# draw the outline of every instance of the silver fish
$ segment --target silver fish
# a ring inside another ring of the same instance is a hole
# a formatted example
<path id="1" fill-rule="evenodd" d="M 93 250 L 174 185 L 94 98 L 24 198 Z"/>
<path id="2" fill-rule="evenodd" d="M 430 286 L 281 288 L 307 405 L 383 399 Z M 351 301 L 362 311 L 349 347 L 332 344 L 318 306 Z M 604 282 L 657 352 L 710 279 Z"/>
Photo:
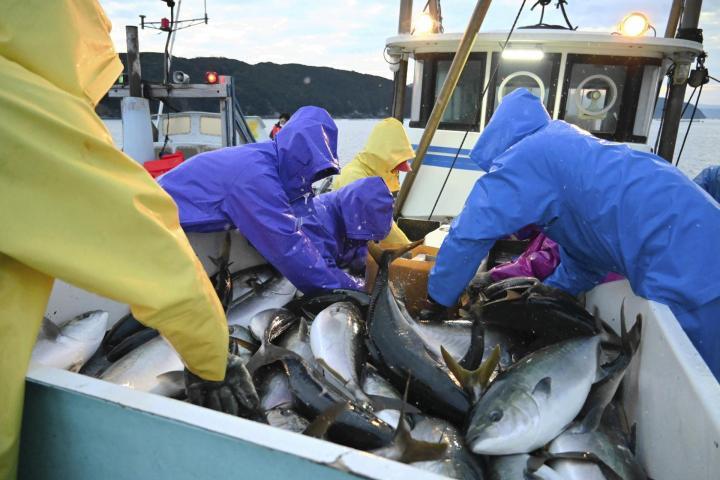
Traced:
<path id="1" fill-rule="evenodd" d="M 361 374 L 366 362 L 367 355 L 364 340 L 365 329 L 360 310 L 355 305 L 349 302 L 338 302 L 326 308 L 315 317 L 310 332 L 310 342 L 312 354 L 325 373 L 333 376 L 342 382 L 350 391 L 356 399 L 363 401 L 368 400 L 361 388 Z"/>
<path id="2" fill-rule="evenodd" d="M 268 411 L 265 414 L 269 425 L 298 433 L 304 432 L 310 424 L 310 422 L 301 416 L 294 410 L 286 407 L 279 406 Z"/>
<path id="3" fill-rule="evenodd" d="M 365 394 L 375 396 L 394 399 L 399 401 L 402 398 L 399 392 L 386 380 L 374 370 L 369 370 L 366 374 L 362 387 Z M 397 429 L 401 414 L 400 410 L 385 409 L 376 413 L 376 416 L 390 425 L 393 429 Z"/>
<path id="4" fill-rule="evenodd" d="M 78 316 L 59 327 L 45 318 L 31 357 L 31 365 L 39 365 L 78 371 L 82 366 L 93 354 L 98 348 L 107 329 L 108 313 L 103 311 L 93 311 Z"/>
<path id="5" fill-rule="evenodd" d="M 566 431 L 554 440 L 549 447 L 549 453 L 556 455 L 571 452 L 588 453 L 592 454 L 603 463 L 603 468 L 608 468 L 623 480 L 646 480 L 647 476 L 642 467 L 627 446 L 617 439 L 602 431 L 594 431 L 586 433 L 574 433 Z M 550 462 L 551 466 L 566 480 L 607 480 L 600 465 L 596 462 L 565 459 L 558 459 Z"/>
<path id="6" fill-rule="evenodd" d="M 473 452 L 480 454 L 501 455 L 530 452 L 544 445 L 563 431 L 579 413 L 598 374 L 599 336 L 572 339 L 543 348 L 525 357 L 497 378 L 472 409 L 467 436 L 467 442 Z"/>
<path id="7" fill-rule="evenodd" d="M 435 460 L 410 463 L 412 466 L 448 477 L 460 479 L 484 479 L 482 468 L 473 455 L 466 449 L 462 436 L 459 431 L 448 422 L 441 419 L 430 417 L 421 417 L 412 430 L 411 435 L 413 439 L 431 443 L 443 443 L 447 445 L 446 449 L 442 458 Z"/>
<path id="8" fill-rule="evenodd" d="M 265 332 L 269 325 L 271 320 L 283 309 L 279 308 L 271 308 L 260 312 L 253 316 L 249 323 L 249 328 L 252 335 L 257 341 L 262 342 L 264 337 Z"/>
<path id="9" fill-rule="evenodd" d="M 528 471 L 528 460 L 532 457 L 527 454 L 516 454 L 510 455 L 488 457 L 488 480 L 567 480 L 547 465 L 543 465 L 538 469 L 532 472 Z"/>
<path id="10" fill-rule="evenodd" d="M 102 374 L 101 379 L 133 389 L 171 397 L 175 397 L 183 393 L 184 387 L 182 376 L 184 366 L 179 356 L 170 344 L 163 338 L 159 336 L 139 347 L 117 361 Z"/>
<path id="11" fill-rule="evenodd" d="M 278 277 L 269 282 L 258 291 L 250 295 L 248 299 L 242 302 L 231 306 L 227 314 L 228 323 L 231 325 L 239 325 L 250 329 L 250 322 L 255 315 L 265 310 L 281 308 L 291 300 L 292 300 L 297 290 L 290 281 L 283 277 Z"/>

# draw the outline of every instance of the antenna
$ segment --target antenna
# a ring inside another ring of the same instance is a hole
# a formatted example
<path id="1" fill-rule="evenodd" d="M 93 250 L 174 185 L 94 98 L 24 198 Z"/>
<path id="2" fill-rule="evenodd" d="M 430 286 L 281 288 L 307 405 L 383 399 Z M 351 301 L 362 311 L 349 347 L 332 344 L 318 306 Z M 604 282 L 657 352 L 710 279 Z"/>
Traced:
<path id="1" fill-rule="evenodd" d="M 168 34 L 164 52 L 163 84 L 169 84 L 170 66 L 170 50 L 172 49 L 171 42 L 174 43 L 175 32 L 198 25 L 208 23 L 207 6 L 207 1 L 203 0 L 204 13 L 203 17 L 180 20 L 179 15 L 180 4 L 182 0 L 178 0 L 177 4 L 178 14 L 178 18 L 175 18 L 175 0 L 162 0 L 170 9 L 170 18 L 164 17 L 158 21 L 152 22 L 146 21 L 146 15 L 139 15 L 141 25 L 141 29 L 154 29 L 166 32 Z"/>

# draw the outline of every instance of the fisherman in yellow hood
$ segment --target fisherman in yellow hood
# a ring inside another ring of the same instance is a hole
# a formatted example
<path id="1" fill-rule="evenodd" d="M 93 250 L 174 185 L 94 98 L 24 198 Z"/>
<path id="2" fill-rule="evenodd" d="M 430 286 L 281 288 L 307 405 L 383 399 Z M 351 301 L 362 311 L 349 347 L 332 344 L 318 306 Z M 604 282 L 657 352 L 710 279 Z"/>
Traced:
<path id="1" fill-rule="evenodd" d="M 96 0 L 4 0 L 0 11 L 0 225 L 0 379 L 0 479 L 16 478 L 26 371 L 55 277 L 92 292 L 128 304 L 137 320 L 160 331 L 185 361 L 187 392 L 201 403 L 213 403 L 234 413 L 243 406 L 225 380 L 243 366 L 228 353 L 228 328 L 221 305 L 201 265 L 180 227 L 176 205 L 140 165 L 117 149 L 94 107 L 123 70 L 109 35 L 110 23 Z"/>
<path id="2" fill-rule="evenodd" d="M 382 177 L 392 194 L 400 189 L 399 175 L 400 171 L 410 171 L 411 167 L 408 161 L 414 158 L 415 154 L 405 130 L 401 122 L 394 118 L 386 118 L 379 122 L 373 129 L 363 150 L 356 155 L 353 160 L 343 167 L 339 175 L 335 177 L 332 187 L 336 190 L 361 178 L 376 176 Z M 411 242 L 398 226 L 393 222 L 392 228 L 384 243 L 403 244 Z"/>

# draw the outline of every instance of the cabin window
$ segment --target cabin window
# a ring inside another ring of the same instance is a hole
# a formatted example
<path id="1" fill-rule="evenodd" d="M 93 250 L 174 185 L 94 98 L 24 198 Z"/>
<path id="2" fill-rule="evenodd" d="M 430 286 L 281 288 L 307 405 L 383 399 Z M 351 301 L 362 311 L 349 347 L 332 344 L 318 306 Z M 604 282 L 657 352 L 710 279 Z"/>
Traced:
<path id="1" fill-rule="evenodd" d="M 170 116 L 169 119 L 166 117 L 162 119 L 163 123 L 159 131 L 162 135 L 172 135 L 189 134 L 191 131 L 191 120 L 189 116 Z"/>
<path id="2" fill-rule="evenodd" d="M 200 116 L 200 130 L 201 134 L 208 135 L 217 136 L 221 136 L 221 123 L 220 118 L 214 117 Z"/>
<path id="3" fill-rule="evenodd" d="M 493 69 L 498 68 L 492 87 L 487 91 L 490 96 L 488 104 L 493 106 L 492 111 L 496 109 L 503 98 L 513 91 L 523 87 L 542 100 L 549 113 L 553 111 L 561 58 L 561 54 L 545 54 L 541 60 L 519 60 L 501 59 L 499 53 L 493 53 Z M 492 112 L 488 113 L 487 118 L 489 119 Z"/>
<path id="4" fill-rule="evenodd" d="M 484 54 L 475 53 L 470 56 L 441 120 L 439 128 L 446 130 L 465 130 L 478 131 L 478 125 L 475 121 L 481 104 L 480 96 L 482 89 L 485 65 Z M 410 126 L 414 128 L 424 128 L 449 70 L 453 58 L 452 54 L 416 55 L 415 78 L 416 86 L 420 77 L 422 88 L 419 97 L 413 96 L 413 111 Z"/>
<path id="5" fill-rule="evenodd" d="M 659 60 L 628 57 L 618 57 L 587 55 L 568 55 L 562 105 L 559 117 L 584 129 L 599 137 L 616 141 L 628 141 L 644 143 L 647 137 L 647 122 L 639 121 L 640 135 L 636 134 L 635 126 L 641 91 L 656 88 L 651 79 L 657 79 L 656 69 L 648 69 L 647 66 L 659 64 Z"/>

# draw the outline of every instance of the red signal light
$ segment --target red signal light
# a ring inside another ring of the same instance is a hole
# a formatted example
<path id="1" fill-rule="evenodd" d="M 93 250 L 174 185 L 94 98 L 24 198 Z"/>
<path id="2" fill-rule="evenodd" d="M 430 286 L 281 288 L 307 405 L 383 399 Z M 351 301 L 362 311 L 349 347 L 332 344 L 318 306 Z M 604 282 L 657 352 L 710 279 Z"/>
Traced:
<path id="1" fill-rule="evenodd" d="M 170 31 L 171 29 L 170 24 L 170 20 L 167 18 L 162 18 L 160 24 L 160 30 L 166 31 Z"/>
<path id="2" fill-rule="evenodd" d="M 205 77 L 206 83 L 210 84 L 214 84 L 218 83 L 219 79 L 218 73 L 211 71 L 205 73 Z"/>

